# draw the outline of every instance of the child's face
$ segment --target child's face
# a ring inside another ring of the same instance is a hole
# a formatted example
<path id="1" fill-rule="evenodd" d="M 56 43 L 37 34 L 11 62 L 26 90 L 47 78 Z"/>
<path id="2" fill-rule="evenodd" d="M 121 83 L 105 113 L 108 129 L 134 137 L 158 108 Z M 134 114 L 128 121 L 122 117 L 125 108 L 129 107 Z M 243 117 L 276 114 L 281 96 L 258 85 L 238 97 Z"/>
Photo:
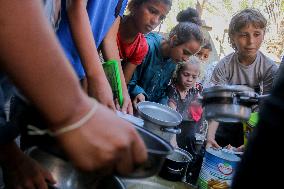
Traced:
<path id="1" fill-rule="evenodd" d="M 199 52 L 200 48 L 200 43 L 194 40 L 192 40 L 190 41 L 177 46 L 172 46 L 170 50 L 170 55 L 169 55 L 171 59 L 175 61 L 176 63 L 184 61 L 186 61 L 190 58 L 189 57 Z"/>
<path id="2" fill-rule="evenodd" d="M 186 90 L 192 88 L 194 86 L 199 75 L 199 66 L 196 64 L 187 64 L 184 68 L 180 73 L 178 77 L 178 84 L 181 88 Z"/>
<path id="3" fill-rule="evenodd" d="M 206 62 L 209 58 L 209 57 L 211 50 L 210 49 L 202 48 L 201 49 L 197 54 L 197 56 L 202 62 Z"/>
<path id="4" fill-rule="evenodd" d="M 158 0 L 149 0 L 140 6 L 135 9 L 133 14 L 136 25 L 136 26 L 141 33 L 145 34 L 150 32 L 156 28 L 166 16 L 170 10 L 170 5 L 168 5 Z"/>
<path id="5" fill-rule="evenodd" d="M 257 52 L 259 49 L 261 45 L 264 38 L 264 30 L 260 28 L 256 28 L 254 25 L 250 24 L 245 27 L 244 27 L 238 32 L 237 32 L 232 36 L 233 42 L 235 45 L 240 56 L 247 57 L 255 57 Z"/>

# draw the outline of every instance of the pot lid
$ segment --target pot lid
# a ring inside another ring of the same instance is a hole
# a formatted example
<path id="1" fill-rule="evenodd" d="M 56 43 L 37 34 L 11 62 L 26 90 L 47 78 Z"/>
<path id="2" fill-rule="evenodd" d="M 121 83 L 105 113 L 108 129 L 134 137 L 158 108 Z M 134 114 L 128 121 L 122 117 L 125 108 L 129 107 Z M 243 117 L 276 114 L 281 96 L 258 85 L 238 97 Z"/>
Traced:
<path id="1" fill-rule="evenodd" d="M 156 124 L 163 126 L 176 126 L 180 124 L 182 120 L 182 118 L 181 114 L 169 107 L 158 103 L 146 101 L 145 101 L 137 104 L 137 108 L 138 112 L 142 117 L 143 118 Z"/>
<path id="2" fill-rule="evenodd" d="M 207 88 L 204 89 L 203 93 L 216 92 L 254 92 L 254 89 L 251 88 L 243 85 L 218 85 L 214 86 Z"/>

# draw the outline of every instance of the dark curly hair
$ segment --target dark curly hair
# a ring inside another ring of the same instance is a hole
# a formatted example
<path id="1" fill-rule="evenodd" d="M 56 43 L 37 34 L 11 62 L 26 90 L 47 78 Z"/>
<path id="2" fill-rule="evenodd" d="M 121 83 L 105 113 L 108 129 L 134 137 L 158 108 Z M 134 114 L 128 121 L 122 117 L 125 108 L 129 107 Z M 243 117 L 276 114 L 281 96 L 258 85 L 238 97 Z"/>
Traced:
<path id="1" fill-rule="evenodd" d="M 128 6 L 128 10 L 131 12 L 136 6 L 136 8 L 140 6 L 144 3 L 151 1 L 159 1 L 165 3 L 165 4 L 170 6 L 171 8 L 172 4 L 172 0 L 131 0 L 130 2 L 129 0 Z"/>
<path id="2" fill-rule="evenodd" d="M 202 48 L 205 49 L 209 49 L 211 52 L 213 50 L 212 46 L 209 40 L 208 39 L 204 39 L 204 42 Z"/>
<path id="3" fill-rule="evenodd" d="M 198 11 L 196 9 L 189 7 L 187 9 L 183 10 L 180 12 L 178 14 L 176 18 L 177 21 L 180 22 L 191 22 L 196 24 L 200 26 L 202 25 L 202 24 Z"/>
<path id="4" fill-rule="evenodd" d="M 170 31 L 169 36 L 169 38 L 174 37 L 172 36 L 176 35 L 177 39 L 174 45 L 177 46 L 185 43 L 191 40 L 195 40 L 198 41 L 202 46 L 204 40 L 202 32 L 200 28 L 197 24 L 189 22 L 182 22 L 178 24 Z"/>
<path id="5" fill-rule="evenodd" d="M 250 24 L 251 24 L 257 28 L 263 29 L 265 30 L 267 25 L 267 21 L 265 17 L 263 16 L 259 10 L 251 8 L 247 8 L 239 12 L 233 16 L 230 22 L 229 27 L 229 42 L 234 49 L 236 50 L 236 47 L 233 41 L 233 37 L 236 32 L 238 32 L 244 27 Z"/>

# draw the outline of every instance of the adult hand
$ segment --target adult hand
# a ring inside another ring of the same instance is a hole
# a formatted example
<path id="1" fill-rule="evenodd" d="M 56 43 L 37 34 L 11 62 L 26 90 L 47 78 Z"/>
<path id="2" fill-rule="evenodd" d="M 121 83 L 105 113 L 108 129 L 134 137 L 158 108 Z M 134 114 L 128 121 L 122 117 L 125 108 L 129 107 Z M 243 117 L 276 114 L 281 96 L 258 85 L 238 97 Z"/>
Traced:
<path id="1" fill-rule="evenodd" d="M 221 148 L 221 146 L 219 146 L 215 139 L 210 137 L 211 138 L 207 138 L 206 148 L 211 148 L 209 147 L 217 148 Z"/>
<path id="2" fill-rule="evenodd" d="M 5 176 L 4 174 L 5 184 L 7 189 L 48 189 L 47 182 L 51 184 L 55 184 L 55 181 L 50 173 L 42 167 L 35 161 L 27 156 L 22 152 L 18 149 L 17 149 L 15 154 L 13 151 L 13 154 L 10 158 L 8 153 L 5 154 L 8 161 L 8 162 L 3 163 L 3 169 L 5 172 Z"/>
<path id="3" fill-rule="evenodd" d="M 131 172 L 134 165 L 142 163 L 147 159 L 146 147 L 133 126 L 129 123 L 117 117 L 114 113 L 100 104 L 96 112 L 86 124 L 79 128 L 58 136 L 59 141 L 68 156 L 75 166 L 85 171 L 104 170 L 115 171 L 123 175 Z"/>
<path id="4" fill-rule="evenodd" d="M 136 108 L 137 108 L 137 104 L 140 102 L 145 101 L 145 96 L 141 93 L 139 94 L 134 98 L 133 102 L 133 106 Z"/>
<path id="5" fill-rule="evenodd" d="M 112 90 L 107 80 L 108 79 L 101 77 L 103 78 L 97 79 L 89 78 L 87 79 L 88 85 L 88 92 L 89 96 L 96 98 L 100 103 L 115 111 L 116 109 L 113 99 L 113 95 Z"/>

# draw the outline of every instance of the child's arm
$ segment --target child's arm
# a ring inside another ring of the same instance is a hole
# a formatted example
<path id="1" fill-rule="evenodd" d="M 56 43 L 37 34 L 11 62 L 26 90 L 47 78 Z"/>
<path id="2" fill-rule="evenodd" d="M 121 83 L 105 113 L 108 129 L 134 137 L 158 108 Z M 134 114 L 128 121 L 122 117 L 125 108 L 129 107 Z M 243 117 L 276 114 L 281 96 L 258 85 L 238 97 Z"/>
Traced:
<path id="1" fill-rule="evenodd" d="M 86 0 L 70 0 L 67 7 L 67 12 L 71 29 L 73 39 L 75 43 L 77 49 L 80 55 L 81 60 L 85 70 L 88 84 L 88 91 L 89 95 L 94 97 L 103 104 L 114 110 L 115 110 L 111 88 L 108 82 L 101 64 L 95 43 L 90 24 L 88 14 L 86 8 Z"/>
<path id="2" fill-rule="evenodd" d="M 121 111 L 124 112 L 131 114 L 133 114 L 133 110 L 131 100 L 128 93 L 127 87 L 124 76 L 121 66 L 120 55 L 119 57 L 119 52 L 116 39 L 117 38 L 117 34 L 120 22 L 120 16 L 118 16 L 115 21 L 111 28 L 107 34 L 102 42 L 102 52 L 105 60 L 115 59 L 116 60 L 119 62 L 119 67 L 121 80 L 123 93 L 123 106 L 121 107 Z M 118 105 L 117 105 L 118 107 L 120 106 Z"/>
<path id="3" fill-rule="evenodd" d="M 132 77 L 135 70 L 137 66 L 137 65 L 130 63 L 126 63 L 123 70 L 126 84 L 128 84 Z"/>

